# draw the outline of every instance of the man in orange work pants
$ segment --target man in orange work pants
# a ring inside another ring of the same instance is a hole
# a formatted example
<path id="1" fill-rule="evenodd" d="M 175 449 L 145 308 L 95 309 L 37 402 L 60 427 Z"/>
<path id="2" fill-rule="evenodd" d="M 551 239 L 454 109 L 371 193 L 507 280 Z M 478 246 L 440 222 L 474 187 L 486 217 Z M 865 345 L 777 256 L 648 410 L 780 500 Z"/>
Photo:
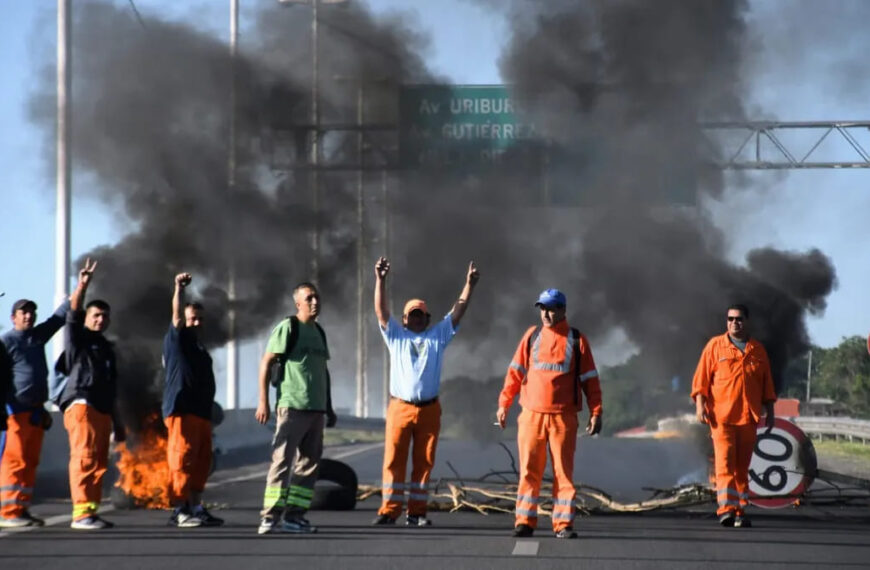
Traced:
<path id="1" fill-rule="evenodd" d="M 79 274 L 78 285 L 71 296 L 70 307 L 64 332 L 64 352 L 56 365 L 57 370 L 66 374 L 67 379 L 55 401 L 64 413 L 64 425 L 68 433 L 70 448 L 69 479 L 73 511 L 71 528 L 85 531 L 113 528 L 113 524 L 98 515 L 102 494 L 102 482 L 107 469 L 111 434 L 114 429 L 115 442 L 125 441 L 125 430 L 119 420 L 116 397 L 117 391 L 117 369 L 114 348 L 104 335 L 111 322 L 111 310 L 109 304 L 101 300 L 93 300 L 84 305 L 86 294 L 97 264 L 87 259 Z"/>
<path id="2" fill-rule="evenodd" d="M 168 524 L 181 528 L 193 528 L 201 526 L 221 526 L 224 521 L 210 514 L 202 502 L 202 495 L 205 488 L 212 461 L 212 412 L 216 388 L 211 358 L 200 337 L 204 317 L 204 307 L 199 303 L 185 303 L 185 291 L 192 279 L 191 274 L 185 272 L 176 275 L 172 306 L 172 322 L 164 338 L 163 359 L 166 376 L 164 387 L 163 413 L 168 432 L 167 451 L 170 474 L 169 489 L 170 501 L 173 508 Z"/>
<path id="3" fill-rule="evenodd" d="M 566 296 L 556 289 L 547 289 L 541 293 L 535 305 L 540 311 L 542 326 L 530 327 L 522 337 L 506 375 L 503 389 L 500 394 L 497 415 L 499 426 L 505 427 L 508 410 L 518 392 L 523 410 L 518 418 L 518 446 L 520 469 L 514 536 L 530 537 L 537 526 L 539 495 L 545 468 L 548 447 L 552 458 L 554 477 L 552 527 L 557 538 L 577 538 L 573 528 L 575 491 L 573 473 L 578 424 L 577 414 L 582 408 L 580 390 L 585 394 L 590 411 L 590 419 L 585 430 L 592 435 L 600 433 L 602 410 L 600 384 L 591 349 L 585 336 L 576 329 L 570 327 L 566 319 Z"/>
<path id="4" fill-rule="evenodd" d="M 749 312 L 745 305 L 736 304 L 729 307 L 727 313 L 727 333 L 712 338 L 705 347 L 694 375 L 691 396 L 695 400 L 697 421 L 710 425 L 714 448 L 714 459 L 719 521 L 722 526 L 747 527 L 752 525 L 744 511 L 748 504 L 749 482 L 749 467 L 756 440 L 757 425 L 762 414 L 762 408 L 766 409 L 766 427 L 774 426 L 773 404 L 776 398 L 768 356 L 762 344 L 750 337 L 747 331 Z"/>
<path id="5" fill-rule="evenodd" d="M 466 310 L 473 290 L 479 278 L 479 273 L 473 262 L 469 263 L 463 288 L 451 311 L 440 322 L 429 328 L 430 315 L 426 303 L 420 299 L 411 299 L 405 304 L 401 326 L 390 315 L 386 294 L 386 279 L 390 269 L 389 261 L 381 256 L 375 266 L 374 306 L 381 333 L 390 355 L 390 402 L 386 416 L 382 493 L 382 504 L 373 525 L 393 525 L 400 515 L 403 507 L 408 450 L 413 438 L 412 473 L 409 485 L 406 525 L 422 527 L 432 524 L 427 517 L 428 483 L 434 463 L 436 447 L 440 429 L 441 407 L 438 399 L 442 363 L 445 349 L 452 339 Z"/>

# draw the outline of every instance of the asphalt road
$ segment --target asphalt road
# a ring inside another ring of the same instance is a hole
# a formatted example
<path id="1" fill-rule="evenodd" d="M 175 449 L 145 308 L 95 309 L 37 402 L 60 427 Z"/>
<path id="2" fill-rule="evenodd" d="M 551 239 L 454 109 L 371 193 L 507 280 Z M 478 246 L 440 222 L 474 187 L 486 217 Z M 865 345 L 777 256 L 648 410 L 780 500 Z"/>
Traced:
<path id="1" fill-rule="evenodd" d="M 167 511 L 109 510 L 103 515 L 117 524 L 117 528 L 93 534 L 69 529 L 69 500 L 45 487 L 33 512 L 48 519 L 48 527 L 22 532 L 0 532 L 0 565 L 3 569 L 48 568 L 127 569 L 138 568 L 227 570 L 287 567 L 296 568 L 453 568 L 706 568 L 870 568 L 870 510 L 866 507 L 802 507 L 798 509 L 752 512 L 755 525 L 752 529 L 720 529 L 712 514 L 713 507 L 630 515 L 596 515 L 577 520 L 579 539 L 556 540 L 548 530 L 548 518 L 532 539 L 511 538 L 512 516 L 432 512 L 432 528 L 373 527 L 369 524 L 379 504 L 375 498 L 359 504 L 353 512 L 310 512 L 309 519 L 321 529 L 315 536 L 257 535 L 256 529 L 265 473 L 264 450 L 256 450 L 247 457 L 228 458 L 213 476 L 206 497 L 228 524 L 217 529 L 179 529 L 166 527 Z M 582 440 L 577 462 L 578 478 L 628 500 L 646 495 L 641 486 L 668 487 L 697 463 L 698 456 L 684 445 L 672 442 L 629 442 L 605 439 Z M 496 445 L 444 441 L 440 446 L 435 477 L 454 477 L 448 462 L 464 477 L 476 478 L 492 470 L 509 469 L 510 462 L 505 451 Z M 376 443 L 330 448 L 326 455 L 346 461 L 356 469 L 362 483 L 378 481 L 382 447 Z"/>

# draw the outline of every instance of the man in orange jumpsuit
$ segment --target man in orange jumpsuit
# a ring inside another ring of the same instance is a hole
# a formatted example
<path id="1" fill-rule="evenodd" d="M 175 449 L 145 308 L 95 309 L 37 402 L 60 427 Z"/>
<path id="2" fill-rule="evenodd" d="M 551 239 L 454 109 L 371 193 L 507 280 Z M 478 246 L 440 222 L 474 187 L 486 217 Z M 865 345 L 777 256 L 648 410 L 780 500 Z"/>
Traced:
<path id="1" fill-rule="evenodd" d="M 722 526 L 748 527 L 752 524 L 745 514 L 749 490 L 749 467 L 756 440 L 756 429 L 764 407 L 766 414 L 766 426 L 771 429 L 774 424 L 773 405 L 776 399 L 768 356 L 764 347 L 747 333 L 748 307 L 736 303 L 727 309 L 727 333 L 712 338 L 705 347 L 694 375 L 691 396 L 695 402 L 698 422 L 710 424 L 714 448 L 714 458 L 719 521 Z"/>
<path id="2" fill-rule="evenodd" d="M 497 414 L 498 423 L 504 429 L 508 410 L 518 392 L 523 410 L 518 419 L 518 446 L 520 469 L 514 536 L 530 537 L 536 528 L 540 489 L 546 465 L 547 450 L 549 446 L 554 476 L 552 524 L 556 538 L 577 538 L 573 528 L 575 491 L 573 473 L 578 424 L 577 414 L 582 408 L 581 392 L 585 394 L 591 415 L 586 430 L 591 436 L 599 433 L 602 426 L 602 412 L 600 384 L 591 349 L 585 336 L 576 329 L 570 327 L 566 319 L 566 299 L 563 293 L 555 289 L 547 289 L 540 294 L 535 306 L 539 308 L 542 325 L 529 328 L 520 341 L 506 375 L 503 389 L 500 393 Z"/>

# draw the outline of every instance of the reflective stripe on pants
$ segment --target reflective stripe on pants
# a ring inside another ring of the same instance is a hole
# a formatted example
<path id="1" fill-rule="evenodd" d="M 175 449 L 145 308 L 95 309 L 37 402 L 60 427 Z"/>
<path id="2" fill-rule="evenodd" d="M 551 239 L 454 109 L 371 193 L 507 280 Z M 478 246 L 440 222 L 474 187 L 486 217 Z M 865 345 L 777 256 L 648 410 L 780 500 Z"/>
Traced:
<path id="1" fill-rule="evenodd" d="M 110 438 L 112 423 L 111 416 L 98 411 L 90 405 L 82 404 L 73 404 L 68 407 L 64 414 L 64 425 L 68 433 L 70 449 L 69 478 L 74 520 L 78 520 L 96 512 L 101 501 L 103 478 L 107 469 Z"/>
<path id="2" fill-rule="evenodd" d="M 714 458 L 718 508 L 716 514 L 721 515 L 727 512 L 742 514 L 748 504 L 749 482 L 748 472 L 756 440 L 756 423 L 743 425 L 717 424 L 711 431 L 714 447 Z"/>
<path id="3" fill-rule="evenodd" d="M 576 412 L 548 413 L 540 413 L 524 409 L 518 418 L 518 450 L 520 469 L 515 525 L 525 524 L 533 528 L 537 527 L 537 506 L 540 489 L 546 465 L 548 447 L 552 459 L 554 478 L 553 493 L 554 507 L 552 519 L 552 526 L 555 531 L 572 526 L 574 514 L 574 501 L 576 492 L 573 482 L 573 471 L 578 421 Z"/>
<path id="4" fill-rule="evenodd" d="M 304 514 L 310 505 L 323 448 L 324 412 L 295 410 L 281 407 L 276 410 L 276 430 L 272 443 L 272 460 L 267 478 L 261 515 L 281 515 L 284 511 L 297 515 Z"/>
<path id="5" fill-rule="evenodd" d="M 408 515 L 425 515 L 427 511 L 428 493 L 428 485 L 434 463 L 438 438 L 440 430 L 441 410 L 440 401 L 421 407 L 415 406 L 394 398 L 390 402 L 388 407 L 385 430 L 385 446 L 382 478 L 384 495 L 378 514 L 384 514 L 396 519 L 402 512 L 408 456 L 413 440 L 411 481 L 406 485 L 409 492 L 408 507 Z"/>
<path id="6" fill-rule="evenodd" d="M 4 518 L 13 518 L 21 516 L 30 505 L 45 431 L 41 426 L 36 426 L 31 423 L 31 411 L 9 414 L 7 421 L 7 430 L 4 434 L 5 443 L 0 460 L 0 515 Z"/>
<path id="7" fill-rule="evenodd" d="M 164 421 L 168 431 L 167 454 L 170 481 L 169 492 L 171 505 L 176 505 L 187 502 L 194 504 L 199 503 L 199 498 L 204 491 L 212 461 L 212 426 L 210 421 L 192 414 L 170 415 Z"/>

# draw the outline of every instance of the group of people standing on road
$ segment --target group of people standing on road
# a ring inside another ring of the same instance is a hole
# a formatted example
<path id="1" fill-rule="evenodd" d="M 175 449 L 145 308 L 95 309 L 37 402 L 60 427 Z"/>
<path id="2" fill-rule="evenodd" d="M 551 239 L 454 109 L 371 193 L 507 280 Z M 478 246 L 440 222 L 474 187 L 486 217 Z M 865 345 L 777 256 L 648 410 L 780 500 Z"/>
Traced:
<path id="1" fill-rule="evenodd" d="M 117 374 L 113 347 L 103 334 L 110 324 L 110 306 L 104 301 L 83 302 L 97 263 L 87 260 L 72 295 L 48 320 L 36 326 L 36 304 L 23 298 L 12 306 L 13 329 L 0 337 L 0 397 L 6 389 L 0 469 L 0 528 L 44 525 L 29 509 L 43 435 L 52 419 L 43 406 L 50 396 L 44 345 L 64 325 L 64 353 L 56 365 L 58 381 L 52 382 L 51 398 L 63 412 L 70 443 L 70 485 L 73 504 L 72 528 L 85 530 L 109 528 L 113 525 L 97 514 L 112 430 L 116 441 L 124 440 L 124 429 L 117 413 Z M 576 538 L 573 471 L 580 412 L 585 398 L 590 416 L 585 430 L 593 436 L 602 430 L 602 396 L 598 373 L 587 336 L 567 323 L 567 297 L 558 289 L 546 289 L 535 300 L 541 322 L 523 333 L 507 371 L 496 411 L 497 424 L 504 429 L 509 409 L 518 394 L 522 411 L 518 419 L 519 478 L 513 535 L 531 537 L 537 528 L 540 493 L 549 450 L 554 475 L 552 525 L 556 538 Z M 296 312 L 274 327 L 259 365 L 256 421 L 265 425 L 273 415 L 269 385 L 276 387 L 274 414 L 276 423 L 258 533 L 316 533 L 318 529 L 307 520 L 323 448 L 323 430 L 336 424 L 328 365 L 330 354 L 326 333 L 317 322 L 322 307 L 317 286 L 305 281 L 292 290 Z M 373 525 L 394 525 L 405 509 L 405 525 L 426 528 L 429 484 L 441 425 L 440 377 L 446 347 L 457 332 L 481 273 L 471 261 L 462 289 L 450 312 L 432 326 L 428 304 L 420 297 L 406 301 L 400 323 L 391 316 L 385 289 L 391 263 L 381 256 L 375 265 L 374 310 L 390 359 L 390 398 L 386 419 L 381 504 Z M 772 427 L 775 396 L 768 357 L 762 345 L 748 334 L 749 309 L 742 304 L 727 308 L 727 332 L 708 341 L 696 370 L 691 393 L 699 421 L 710 425 L 714 446 L 719 521 L 724 526 L 747 527 L 748 473 L 757 424 L 764 415 Z M 185 290 L 193 278 L 188 272 L 175 276 L 171 323 L 164 340 L 163 356 L 166 378 L 162 411 L 168 432 L 169 491 L 173 510 L 168 524 L 184 528 L 221 525 L 224 521 L 210 514 L 201 501 L 211 462 L 211 412 L 216 388 L 211 360 L 198 335 L 205 318 L 203 305 L 185 302 Z M 410 478 L 406 476 L 409 452 L 412 466 Z"/>
<path id="2" fill-rule="evenodd" d="M 0 336 L 0 385 L 4 403 L 0 426 L 0 529 L 44 526 L 45 521 L 29 512 L 45 431 L 52 427 L 52 417 L 44 405 L 49 401 L 61 409 L 70 447 L 69 480 L 72 505 L 71 528 L 78 530 L 103 530 L 115 526 L 98 514 L 102 498 L 103 480 L 108 467 L 111 438 L 120 443 L 127 438 L 118 408 L 118 376 L 114 346 L 104 335 L 111 323 L 111 306 L 104 300 L 96 299 L 84 302 L 98 263 L 88 259 L 78 274 L 78 283 L 69 298 L 45 321 L 36 325 L 36 303 L 25 298 L 15 302 L 12 308 L 13 329 Z M 184 304 L 184 289 L 192 279 L 186 272 L 175 277 L 171 324 L 165 338 L 163 356 L 166 372 L 163 408 L 168 435 L 169 493 L 174 509 L 169 523 L 178 527 L 217 526 L 224 522 L 210 514 L 201 503 L 211 460 L 211 417 L 215 386 L 210 357 L 197 336 L 203 320 L 203 307 L 196 303 Z M 56 362 L 51 382 L 45 356 L 45 344 L 63 327 L 63 352 Z"/>

